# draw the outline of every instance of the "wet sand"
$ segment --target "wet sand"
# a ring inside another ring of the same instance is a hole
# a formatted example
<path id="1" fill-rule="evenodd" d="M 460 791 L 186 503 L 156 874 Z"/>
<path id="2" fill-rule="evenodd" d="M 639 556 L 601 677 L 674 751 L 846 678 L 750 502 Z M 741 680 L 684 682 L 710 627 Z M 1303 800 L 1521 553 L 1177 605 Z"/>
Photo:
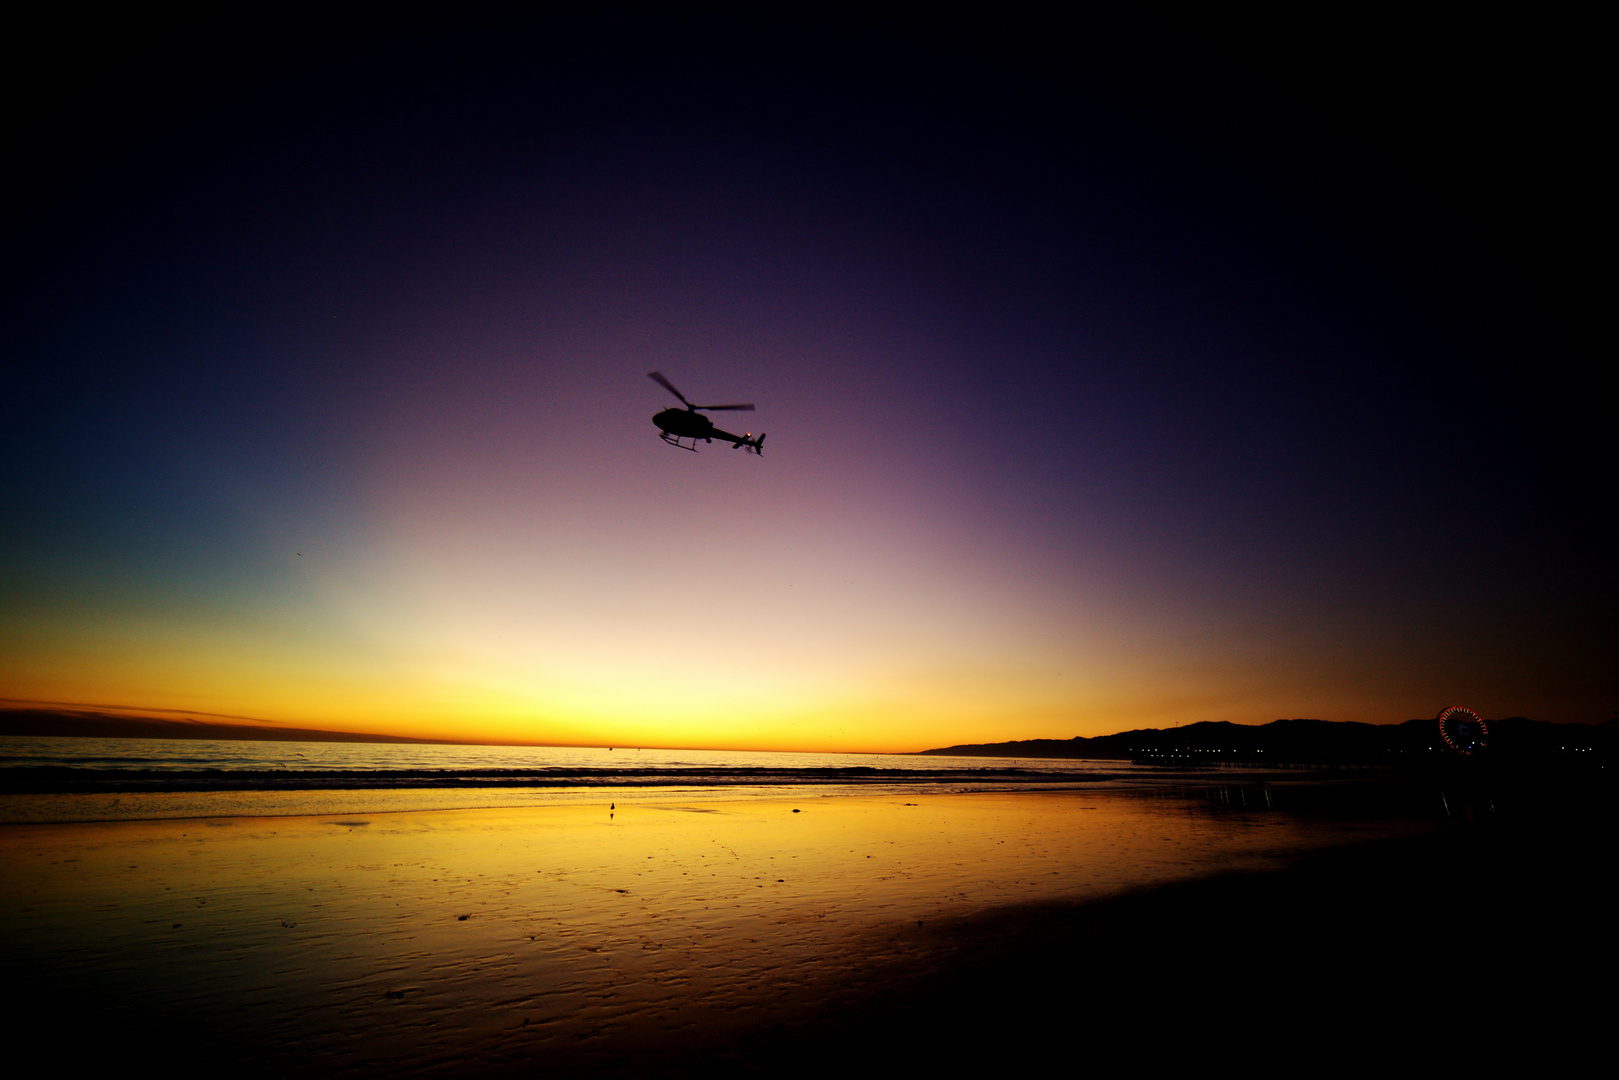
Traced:
<path id="1" fill-rule="evenodd" d="M 1546 917 L 1522 869 L 1578 905 L 1566 858 L 1533 845 L 1478 847 L 1470 836 L 1405 817 L 1286 813 L 1215 797 L 1069 792 L 884 797 L 801 795 L 791 800 L 567 806 L 285 818 L 227 818 L 0 827 L 4 982 L 34 988 L 19 1027 L 108 1062 L 159 1054 L 170 1067 L 276 1075 L 774 1073 L 834 1068 L 849 1054 L 947 1066 L 973 1058 L 1012 1064 L 1039 1051 L 1090 1054 L 1097 1041 L 1149 1040 L 1158 1054 L 1215 1041 L 1299 1049 L 1303 1032 L 1372 1045 L 1355 1027 L 1446 1024 L 1445 1002 L 1502 1001 L 1478 956 L 1532 967 L 1522 921 Z"/>

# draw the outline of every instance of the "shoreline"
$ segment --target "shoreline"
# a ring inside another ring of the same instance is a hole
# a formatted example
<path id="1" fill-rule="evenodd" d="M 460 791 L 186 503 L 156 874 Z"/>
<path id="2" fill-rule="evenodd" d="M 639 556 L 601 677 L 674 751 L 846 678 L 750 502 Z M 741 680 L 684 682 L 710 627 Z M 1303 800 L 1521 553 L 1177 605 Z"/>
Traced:
<path id="1" fill-rule="evenodd" d="M 9 790 L 0 776 L 0 830 L 9 826 L 239 818 L 317 817 L 338 814 L 385 814 L 592 805 L 603 801 L 642 804 L 674 800 L 722 803 L 801 799 L 1012 793 L 1099 792 L 1111 795 L 1183 798 L 1194 792 L 1216 792 L 1213 798 L 1239 808 L 1269 808 L 1278 794 L 1286 793 L 1290 810 L 1301 792 L 1318 794 L 1335 789 L 1402 793 L 1409 804 L 1423 788 L 1388 772 L 1312 773 L 1222 770 L 1187 770 L 1113 775 L 1001 776 L 988 781 L 973 774 L 952 773 L 915 779 L 884 776 L 854 783 L 833 779 L 811 782 L 731 782 L 722 784 L 682 782 L 518 785 L 512 784 L 377 786 L 352 788 L 339 780 L 330 786 L 154 787 L 110 785 L 102 790 L 33 790 L 15 785 Z"/>

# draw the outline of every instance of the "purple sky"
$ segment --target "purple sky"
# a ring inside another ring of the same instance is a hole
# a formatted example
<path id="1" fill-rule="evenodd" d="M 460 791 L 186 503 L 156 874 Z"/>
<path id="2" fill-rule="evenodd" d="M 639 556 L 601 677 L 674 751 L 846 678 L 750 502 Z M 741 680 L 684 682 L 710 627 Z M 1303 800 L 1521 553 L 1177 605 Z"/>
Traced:
<path id="1" fill-rule="evenodd" d="M 1611 397 L 1574 376 L 1596 289 L 1580 270 L 1596 176 L 1580 131 L 1584 73 L 1576 46 L 1539 27 L 1282 27 L 1264 48 L 1244 25 L 1147 23 L 893 26 L 691 19 L 641 24 L 617 23 L 302 25 L 53 28 L 22 129 L 8 285 L 0 697 L 219 712 L 311 726 L 538 742 L 893 750 L 993 739 L 1060 737 L 1207 719 L 1399 721 L 1463 703 L 1486 715 L 1603 723 L 1616 715 Z M 658 369 L 695 401 L 755 401 L 758 411 L 717 417 L 770 435 L 762 458 L 713 444 L 693 456 L 660 443 L 649 417 L 674 401 L 645 375 Z"/>

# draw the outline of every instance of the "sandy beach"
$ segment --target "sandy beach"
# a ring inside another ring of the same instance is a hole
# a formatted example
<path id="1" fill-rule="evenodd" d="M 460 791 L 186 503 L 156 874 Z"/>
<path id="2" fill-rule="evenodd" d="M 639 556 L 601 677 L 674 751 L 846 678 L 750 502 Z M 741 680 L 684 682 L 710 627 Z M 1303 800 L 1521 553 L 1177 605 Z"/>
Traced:
<path id="1" fill-rule="evenodd" d="M 801 794 L 795 799 L 689 803 L 665 801 L 340 816 L 253 817 L 8 826 L 0 830 L 7 982 L 33 987 L 27 1028 L 66 1037 L 93 1016 L 83 1052 L 112 1059 L 159 1053 L 174 1065 L 266 1074 L 609 1074 L 779 1071 L 835 1057 L 852 1046 L 913 1060 L 1030 1054 L 1095 1038 L 1151 1038 L 1159 1050 L 1245 1036 L 1230 1025 L 1250 1016 L 1273 1046 L 1369 1023 L 1381 1033 L 1434 1023 L 1434 1002 L 1496 999 L 1481 962 L 1529 964 L 1522 927 L 1581 888 L 1559 853 L 1409 818 L 1279 812 L 1210 791 L 1172 794 L 1070 792 L 887 796 Z M 1534 880 L 1557 894 L 1524 887 L 1522 869 L 1538 862 Z"/>

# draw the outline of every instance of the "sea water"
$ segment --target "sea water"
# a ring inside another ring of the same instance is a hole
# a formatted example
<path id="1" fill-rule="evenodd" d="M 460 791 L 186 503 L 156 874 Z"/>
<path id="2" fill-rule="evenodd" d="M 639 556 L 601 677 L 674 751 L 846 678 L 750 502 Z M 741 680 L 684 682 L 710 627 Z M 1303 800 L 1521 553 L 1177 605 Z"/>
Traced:
<path id="1" fill-rule="evenodd" d="M 800 788 L 898 793 L 910 791 L 1045 790 L 1083 784 L 1165 781 L 1164 771 L 1118 761 L 633 748 L 19 737 L 0 737 L 0 824 L 188 817 L 261 816 L 513 806 L 661 798 L 678 789 L 684 798 L 743 798 L 782 794 Z"/>

